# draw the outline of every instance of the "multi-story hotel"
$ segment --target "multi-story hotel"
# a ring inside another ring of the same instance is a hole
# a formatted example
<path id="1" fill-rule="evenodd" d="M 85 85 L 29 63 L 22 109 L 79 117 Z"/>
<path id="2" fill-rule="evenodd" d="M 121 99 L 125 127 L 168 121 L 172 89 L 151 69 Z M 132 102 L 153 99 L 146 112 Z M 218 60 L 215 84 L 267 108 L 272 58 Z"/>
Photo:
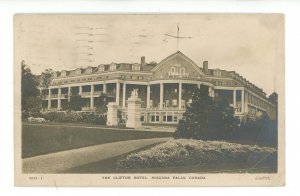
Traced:
<path id="1" fill-rule="evenodd" d="M 43 107 L 45 111 L 62 110 L 63 106 L 67 105 L 70 100 L 71 95 L 77 94 L 81 96 L 85 104 L 81 111 L 90 112 L 95 111 L 95 101 L 103 92 L 110 98 L 112 102 L 116 102 L 122 115 L 124 121 L 126 117 L 127 100 L 134 89 L 138 89 L 138 94 L 142 101 L 141 121 L 145 123 L 177 123 L 182 116 L 188 104 L 191 103 L 193 89 L 198 88 L 206 88 L 211 96 L 215 98 L 224 98 L 228 100 L 231 105 L 235 110 L 235 115 L 241 119 L 246 116 L 254 118 L 266 112 L 272 120 L 277 118 L 277 94 L 273 93 L 270 97 L 267 97 L 265 92 L 235 72 L 218 69 L 209 69 L 207 61 L 204 61 L 202 66 L 199 66 L 181 52 L 177 52 L 167 57 L 158 63 L 154 62 L 146 63 L 145 57 L 141 57 L 141 63 L 121 63 L 101 64 L 96 67 L 78 68 L 74 70 L 64 70 L 60 72 L 56 72 L 52 83 L 49 88 L 43 90 Z"/>

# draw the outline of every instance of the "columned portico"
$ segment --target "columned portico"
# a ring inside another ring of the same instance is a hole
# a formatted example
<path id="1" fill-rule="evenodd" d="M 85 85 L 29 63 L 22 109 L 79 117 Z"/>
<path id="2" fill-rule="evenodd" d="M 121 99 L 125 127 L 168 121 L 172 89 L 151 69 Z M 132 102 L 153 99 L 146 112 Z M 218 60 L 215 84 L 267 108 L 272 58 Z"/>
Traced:
<path id="1" fill-rule="evenodd" d="M 120 101 L 120 82 L 117 82 L 116 85 L 116 102 L 119 107 Z"/>
<path id="2" fill-rule="evenodd" d="M 178 96 L 179 97 L 178 100 L 178 107 L 180 111 L 182 108 L 182 84 L 180 81 L 179 85 Z"/>
<path id="3" fill-rule="evenodd" d="M 159 108 L 162 109 L 163 109 L 163 101 L 164 87 L 163 83 L 160 83 L 160 103 Z"/>
<path id="4" fill-rule="evenodd" d="M 122 100 L 123 98 L 122 103 L 122 107 L 125 108 L 126 106 L 126 82 L 124 82 L 123 85 Z"/>
<path id="5" fill-rule="evenodd" d="M 236 102 L 236 89 L 234 89 L 233 92 L 233 107 L 235 111 L 237 107 Z"/>
<path id="6" fill-rule="evenodd" d="M 70 102 L 71 94 L 71 88 L 72 87 L 68 86 L 68 102 Z"/>
<path id="7" fill-rule="evenodd" d="M 82 86 L 80 84 L 79 89 L 79 95 L 82 95 Z"/>
<path id="8" fill-rule="evenodd" d="M 241 91 L 241 113 L 244 113 L 245 109 L 244 111 L 244 101 L 245 100 L 244 96 L 245 98 L 244 93 L 245 93 L 244 89 L 242 90 Z"/>
<path id="9" fill-rule="evenodd" d="M 94 94 L 94 86 L 92 83 L 91 88 L 91 92 L 90 105 L 90 109 L 94 109 L 94 96 L 93 98 Z"/>
<path id="10" fill-rule="evenodd" d="M 149 83 L 147 86 L 147 109 L 150 109 L 150 98 L 151 88 Z"/>
<path id="11" fill-rule="evenodd" d="M 104 81 L 103 88 L 103 93 L 107 94 L 107 86 L 105 82 Z"/>
<path id="12" fill-rule="evenodd" d="M 59 86 L 58 91 L 58 102 L 57 109 L 60 110 L 61 108 L 61 89 Z"/>
<path id="13" fill-rule="evenodd" d="M 48 108 L 50 111 L 51 107 L 51 88 L 49 88 L 48 97 Z"/>

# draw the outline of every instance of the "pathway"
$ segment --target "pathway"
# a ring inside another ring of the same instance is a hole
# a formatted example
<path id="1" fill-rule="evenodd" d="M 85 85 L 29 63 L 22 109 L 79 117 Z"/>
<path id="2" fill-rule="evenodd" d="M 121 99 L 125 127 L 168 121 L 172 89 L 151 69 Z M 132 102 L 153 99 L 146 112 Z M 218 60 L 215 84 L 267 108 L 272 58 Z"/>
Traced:
<path id="1" fill-rule="evenodd" d="M 167 141 L 173 138 L 153 138 L 149 139 L 144 139 L 115 142 L 97 145 L 70 150 L 53 153 L 23 159 L 23 173 L 57 173 L 71 168 L 80 166 L 86 164 L 95 162 L 103 160 L 117 156 L 152 145 L 158 143 Z"/>

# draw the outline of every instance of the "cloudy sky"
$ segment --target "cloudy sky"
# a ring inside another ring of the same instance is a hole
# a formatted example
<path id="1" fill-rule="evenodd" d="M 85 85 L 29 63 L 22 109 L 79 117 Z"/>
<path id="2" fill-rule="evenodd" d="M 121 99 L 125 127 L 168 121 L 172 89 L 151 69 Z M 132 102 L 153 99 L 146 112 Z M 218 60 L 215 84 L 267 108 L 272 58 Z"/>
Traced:
<path id="1" fill-rule="evenodd" d="M 125 62 L 139 62 L 141 56 L 146 56 L 146 62 L 154 61 L 158 62 L 176 51 L 176 39 L 165 35 L 166 34 L 176 35 L 178 22 L 180 29 L 180 36 L 186 36 L 192 39 L 179 39 L 179 50 L 201 67 L 204 60 L 208 60 L 210 68 L 217 68 L 236 71 L 251 82 L 259 86 L 268 94 L 272 93 L 279 86 L 278 73 L 283 72 L 284 26 L 282 15 L 179 15 L 31 15 L 18 15 L 14 17 L 15 61 L 18 65 L 23 59 L 35 74 L 40 74 L 44 69 L 49 68 L 56 70 L 67 70 L 90 65 L 94 66 L 114 62 L 118 63 Z"/>

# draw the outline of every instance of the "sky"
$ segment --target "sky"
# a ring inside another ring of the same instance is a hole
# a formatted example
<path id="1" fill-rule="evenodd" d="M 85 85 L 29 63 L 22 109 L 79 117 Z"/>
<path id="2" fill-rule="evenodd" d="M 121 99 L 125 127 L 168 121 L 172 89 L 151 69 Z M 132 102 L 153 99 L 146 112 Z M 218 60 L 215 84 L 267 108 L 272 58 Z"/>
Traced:
<path id="1" fill-rule="evenodd" d="M 154 61 L 158 62 L 177 51 L 177 40 L 165 34 L 176 35 L 177 27 L 179 23 L 179 36 L 192 38 L 179 40 L 179 50 L 200 66 L 206 59 L 209 63 L 209 68 L 217 68 L 231 71 L 235 71 L 265 91 L 268 95 L 277 89 L 281 81 L 278 76 L 284 71 L 284 19 L 282 15 L 270 14 L 193 14 L 177 15 L 173 14 L 157 15 L 78 15 L 42 15 L 29 14 L 25 15 L 16 15 L 14 19 L 14 56 L 15 64 L 21 64 L 22 59 L 29 66 L 34 74 L 40 74 L 44 69 L 51 68 L 58 71 L 75 69 L 79 67 L 96 66 L 100 64 L 117 63 L 129 63 L 140 62 L 141 56 L 146 56 L 146 62 Z"/>

